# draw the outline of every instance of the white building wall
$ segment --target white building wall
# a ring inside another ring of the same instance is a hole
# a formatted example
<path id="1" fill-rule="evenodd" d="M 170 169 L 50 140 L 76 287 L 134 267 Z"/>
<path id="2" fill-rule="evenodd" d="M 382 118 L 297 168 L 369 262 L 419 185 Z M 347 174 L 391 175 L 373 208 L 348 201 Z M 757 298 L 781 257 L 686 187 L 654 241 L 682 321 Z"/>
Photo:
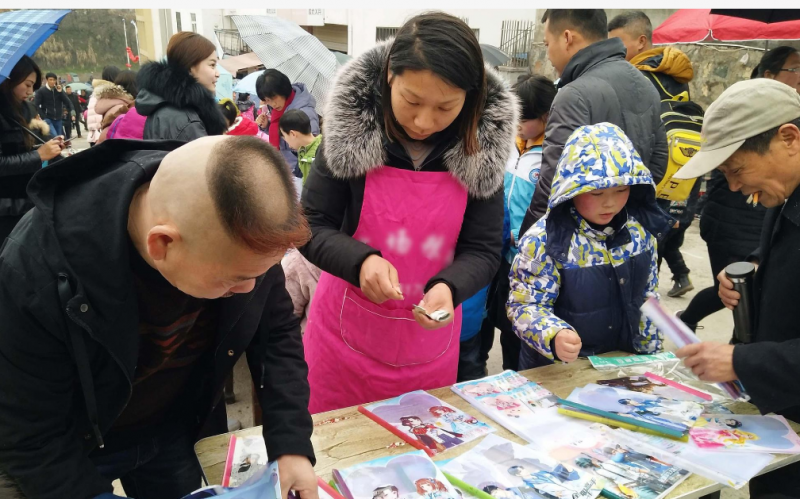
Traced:
<path id="1" fill-rule="evenodd" d="M 343 9 L 325 10 L 325 23 L 334 23 L 333 19 L 337 20 L 336 24 L 349 24 L 352 29 L 351 43 L 352 47 L 350 55 L 357 56 L 365 52 L 375 45 L 376 33 L 376 27 L 401 27 L 406 20 L 427 9 L 389 9 L 385 10 L 371 9 L 352 9 L 342 14 Z M 444 9 L 449 13 L 458 17 L 467 17 L 471 28 L 480 30 L 480 43 L 500 46 L 502 22 L 506 20 L 517 20 L 536 21 L 537 9 Z M 343 18 L 347 18 L 347 23 L 338 21 Z"/>

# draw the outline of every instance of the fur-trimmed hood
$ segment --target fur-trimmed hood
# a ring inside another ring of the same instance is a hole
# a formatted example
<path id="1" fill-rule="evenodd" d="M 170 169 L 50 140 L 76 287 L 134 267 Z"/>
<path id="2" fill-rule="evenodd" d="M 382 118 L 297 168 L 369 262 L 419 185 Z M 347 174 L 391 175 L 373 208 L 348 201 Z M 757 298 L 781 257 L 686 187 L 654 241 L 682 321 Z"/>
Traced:
<path id="1" fill-rule="evenodd" d="M 104 85 L 100 87 L 95 91 L 95 95 L 98 101 L 102 99 L 115 99 L 124 100 L 133 103 L 134 97 L 125 90 L 122 86 L 110 84 L 108 85 Z"/>
<path id="2" fill-rule="evenodd" d="M 327 100 L 323 130 L 323 147 L 328 169 L 338 178 L 355 178 L 363 176 L 372 169 L 386 163 L 384 121 L 378 85 L 393 39 L 389 39 L 350 62 L 340 70 Z M 517 98 L 494 70 L 487 67 L 486 71 L 488 88 L 486 105 L 478 127 L 478 140 L 481 150 L 476 154 L 468 157 L 463 150 L 463 139 L 457 140 L 443 156 L 445 166 L 473 197 L 488 198 L 502 187 L 506 162 L 515 139 L 519 115 L 519 106 Z"/>
<path id="3" fill-rule="evenodd" d="M 209 135 L 222 135 L 227 128 L 227 123 L 215 100 L 215 96 L 210 91 L 204 87 L 187 71 L 162 61 L 154 61 L 144 65 L 137 75 L 137 82 L 139 89 L 136 101 L 136 109 L 143 116 L 151 116 L 164 106 L 170 106 L 180 109 L 191 108 L 196 112 L 203 123 Z"/>
<path id="4" fill-rule="evenodd" d="M 17 485 L 15 481 L 4 472 L 0 470 L 0 498 L 5 499 L 25 499 L 25 497 Z"/>

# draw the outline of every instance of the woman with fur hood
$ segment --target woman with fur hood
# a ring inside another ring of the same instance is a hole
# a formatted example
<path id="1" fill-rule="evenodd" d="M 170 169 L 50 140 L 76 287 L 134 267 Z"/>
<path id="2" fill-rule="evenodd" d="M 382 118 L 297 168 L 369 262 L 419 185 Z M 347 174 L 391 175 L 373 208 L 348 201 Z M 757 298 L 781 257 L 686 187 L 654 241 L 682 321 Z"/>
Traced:
<path id="1" fill-rule="evenodd" d="M 91 146 L 94 146 L 99 137 L 102 130 L 101 126 L 102 122 L 102 114 L 96 113 L 96 106 L 98 98 L 98 93 L 103 88 L 109 86 L 113 86 L 115 80 L 120 72 L 118 68 L 114 66 L 106 66 L 103 70 L 102 75 L 102 79 L 93 79 L 93 91 L 87 106 L 86 123 L 89 133 L 87 140 Z"/>
<path id="2" fill-rule="evenodd" d="M 314 238 L 299 251 L 323 271 L 311 305 L 304 340 L 311 389 L 310 410 L 314 413 L 391 397 L 413 390 L 439 387 L 456 382 L 461 326 L 460 304 L 490 283 L 498 267 L 502 245 L 504 168 L 517 131 L 518 101 L 498 76 L 484 65 L 481 49 L 473 32 L 461 19 L 443 13 L 427 13 L 412 18 L 399 31 L 395 39 L 380 44 L 341 69 L 328 99 L 322 141 L 303 191 L 303 204 Z M 449 315 L 437 322 L 426 315 L 441 311 Z"/>
<path id="3" fill-rule="evenodd" d="M 167 47 L 167 61 L 150 62 L 140 70 L 137 78 L 139 93 L 135 106 L 138 113 L 147 118 L 143 135 L 145 140 L 172 139 L 187 141 L 210 135 L 222 135 L 227 129 L 227 123 L 215 101 L 215 89 L 218 78 L 216 49 L 213 43 L 202 36 L 192 32 L 180 32 L 172 36 Z"/>

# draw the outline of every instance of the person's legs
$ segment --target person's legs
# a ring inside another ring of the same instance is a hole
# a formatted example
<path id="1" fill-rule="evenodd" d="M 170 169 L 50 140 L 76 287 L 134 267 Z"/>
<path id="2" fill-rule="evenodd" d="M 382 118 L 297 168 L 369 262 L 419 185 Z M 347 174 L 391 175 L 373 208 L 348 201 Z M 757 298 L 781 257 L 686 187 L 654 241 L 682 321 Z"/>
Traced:
<path id="1" fill-rule="evenodd" d="M 120 479 L 127 496 L 139 499 L 180 499 L 202 486 L 202 472 L 193 448 L 193 439 L 186 435 L 171 439 L 160 439 L 150 442 L 151 447 L 143 450 L 151 458 L 145 459 L 140 458 L 135 468 Z"/>
<path id="2" fill-rule="evenodd" d="M 672 229 L 664 242 L 663 255 L 672 273 L 674 284 L 672 288 L 667 294 L 671 297 L 679 297 L 694 289 L 689 277 L 690 271 L 685 262 L 680 251 L 680 249 L 683 243 L 686 229 L 684 226 L 677 229 Z"/>
<path id="3" fill-rule="evenodd" d="M 718 288 L 719 284 L 716 277 L 729 264 L 738 261 L 742 261 L 746 256 L 741 255 L 730 252 L 726 245 L 718 243 L 709 243 L 707 247 L 712 273 L 713 284 L 711 287 L 701 290 L 692 300 L 684 311 L 680 315 L 681 320 L 690 325 L 696 325 L 706 317 L 714 313 L 723 309 L 724 307 L 718 295 Z"/>
<path id="4" fill-rule="evenodd" d="M 77 135 L 80 139 L 81 135 L 81 127 L 82 117 L 80 113 L 76 113 L 74 125 L 77 132 Z"/>
<path id="5" fill-rule="evenodd" d="M 62 135 L 64 134 L 63 125 L 63 121 L 61 120 L 53 120 L 52 128 L 53 126 L 56 132 L 56 135 Z"/>
<path id="6" fill-rule="evenodd" d="M 460 343 L 459 360 L 458 365 L 457 382 L 472 381 L 486 376 L 486 365 L 480 358 L 482 338 L 479 332 L 472 337 Z"/>
<path id="7" fill-rule="evenodd" d="M 71 121 L 68 117 L 63 123 L 65 134 L 65 139 L 69 140 L 72 136 L 72 125 Z"/>
<path id="8" fill-rule="evenodd" d="M 55 126 L 54 125 L 54 121 L 48 118 L 47 117 L 44 121 L 48 124 L 49 127 L 50 137 L 53 138 L 57 135 Z"/>

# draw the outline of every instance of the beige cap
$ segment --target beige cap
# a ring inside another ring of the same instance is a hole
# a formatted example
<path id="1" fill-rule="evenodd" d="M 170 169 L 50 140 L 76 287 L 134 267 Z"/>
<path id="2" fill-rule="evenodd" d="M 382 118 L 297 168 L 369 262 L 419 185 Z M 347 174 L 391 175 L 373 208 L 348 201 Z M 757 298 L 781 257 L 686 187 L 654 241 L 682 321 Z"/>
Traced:
<path id="1" fill-rule="evenodd" d="M 695 178 L 710 172 L 724 162 L 749 138 L 800 118 L 800 94 L 791 86 L 770 79 L 760 78 L 736 83 L 724 91 L 711 105 L 705 114 L 701 135 L 702 141 L 700 149 L 672 178 L 685 179 Z"/>

